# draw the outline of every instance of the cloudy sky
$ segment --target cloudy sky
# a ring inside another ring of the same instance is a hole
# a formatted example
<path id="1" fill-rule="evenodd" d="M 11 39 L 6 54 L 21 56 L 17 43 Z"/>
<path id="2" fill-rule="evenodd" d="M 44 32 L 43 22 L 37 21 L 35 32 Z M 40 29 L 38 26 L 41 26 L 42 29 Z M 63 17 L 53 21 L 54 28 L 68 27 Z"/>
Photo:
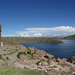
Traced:
<path id="1" fill-rule="evenodd" d="M 75 0 L 0 0 L 0 24 L 2 24 L 2 36 L 16 36 L 33 37 L 42 37 L 47 36 L 51 37 L 60 36 L 66 36 L 75 34 Z"/>
<path id="2" fill-rule="evenodd" d="M 62 36 L 73 35 L 75 32 L 75 27 L 65 26 L 58 26 L 60 27 L 56 27 L 46 28 L 25 28 L 24 31 L 19 31 L 15 32 L 22 36 L 27 37 L 41 37 L 46 36 L 44 37 L 49 36 Z"/>

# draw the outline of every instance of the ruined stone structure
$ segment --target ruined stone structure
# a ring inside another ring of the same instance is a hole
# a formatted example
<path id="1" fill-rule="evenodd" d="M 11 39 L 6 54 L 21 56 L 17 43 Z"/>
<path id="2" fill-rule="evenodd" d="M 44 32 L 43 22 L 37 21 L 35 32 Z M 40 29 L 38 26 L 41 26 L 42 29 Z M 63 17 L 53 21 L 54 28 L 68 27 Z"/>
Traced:
<path id="1" fill-rule="evenodd" d="M 0 48 L 1 46 L 1 23 L 0 25 Z"/>

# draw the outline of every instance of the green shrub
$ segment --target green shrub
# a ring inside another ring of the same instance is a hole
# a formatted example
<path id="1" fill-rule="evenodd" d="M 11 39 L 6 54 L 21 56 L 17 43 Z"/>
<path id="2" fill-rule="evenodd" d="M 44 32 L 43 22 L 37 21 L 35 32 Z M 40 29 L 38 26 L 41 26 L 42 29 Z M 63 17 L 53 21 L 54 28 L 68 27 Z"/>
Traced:
<path id="1" fill-rule="evenodd" d="M 0 59 L 2 59 L 2 55 L 0 55 Z"/>
<path id="2" fill-rule="evenodd" d="M 15 53 L 16 51 L 12 52 L 11 52 L 6 55 L 11 55 Z"/>
<path id="3" fill-rule="evenodd" d="M 5 61 L 10 61 L 10 60 L 7 56 L 6 59 L 2 59 Z"/>
<path id="4" fill-rule="evenodd" d="M 8 57 L 5 59 L 10 59 Z"/>
<path id="5" fill-rule="evenodd" d="M 26 55 L 26 53 L 24 52 L 19 52 L 17 56 L 19 59 L 19 57 L 21 54 Z"/>
<path id="6" fill-rule="evenodd" d="M 29 47 L 26 46 L 26 47 L 29 51 Z"/>
<path id="7" fill-rule="evenodd" d="M 6 51 L 5 48 L 4 51 Z"/>
<path id="8" fill-rule="evenodd" d="M 60 61 L 56 59 L 56 62 L 60 62 Z"/>
<path id="9" fill-rule="evenodd" d="M 49 56 L 47 55 L 43 57 L 45 57 L 45 58 L 49 59 Z"/>
<path id="10" fill-rule="evenodd" d="M 53 59 L 55 59 L 55 57 L 50 58 Z"/>
<path id="11" fill-rule="evenodd" d="M 41 61 L 38 61 L 36 64 L 38 65 Z"/>
<path id="12" fill-rule="evenodd" d="M 31 51 L 28 51 L 27 54 L 31 54 Z"/>
<path id="13" fill-rule="evenodd" d="M 5 53 L 4 55 L 6 55 Z"/>
<path id="14" fill-rule="evenodd" d="M 16 51 L 18 51 L 17 48 Z"/>

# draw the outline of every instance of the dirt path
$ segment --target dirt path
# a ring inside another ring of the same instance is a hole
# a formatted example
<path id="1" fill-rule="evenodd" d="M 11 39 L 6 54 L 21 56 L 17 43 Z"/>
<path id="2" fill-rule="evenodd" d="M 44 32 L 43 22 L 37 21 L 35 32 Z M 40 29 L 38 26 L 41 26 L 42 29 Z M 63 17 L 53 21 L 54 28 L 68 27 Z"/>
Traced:
<path id="1" fill-rule="evenodd" d="M 9 61 L 5 61 L 5 63 L 9 64 L 8 65 L 0 66 L 0 71 L 2 68 L 9 67 L 13 67 L 13 63 L 15 62 L 17 57 L 16 57 L 18 53 L 19 52 L 17 52 L 13 53 L 13 54 L 8 56 L 8 57 L 10 60 Z"/>
<path id="2" fill-rule="evenodd" d="M 17 52 L 13 54 L 8 56 L 8 57 L 10 60 L 11 61 L 6 61 L 7 64 L 8 62 L 8 66 L 12 66 L 14 62 L 15 62 L 17 57 L 16 57 L 18 53 L 19 52 Z"/>

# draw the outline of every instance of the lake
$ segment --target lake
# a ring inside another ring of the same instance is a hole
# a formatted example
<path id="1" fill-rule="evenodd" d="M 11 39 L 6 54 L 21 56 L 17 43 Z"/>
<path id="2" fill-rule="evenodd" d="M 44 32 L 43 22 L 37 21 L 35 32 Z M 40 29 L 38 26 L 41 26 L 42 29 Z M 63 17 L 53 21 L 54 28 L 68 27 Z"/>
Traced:
<path id="1" fill-rule="evenodd" d="M 73 56 L 75 56 L 75 40 L 61 40 L 65 43 L 31 43 L 21 44 L 28 47 L 35 47 L 35 48 L 43 50 L 50 54 L 54 55 L 56 58 L 67 58 L 68 59 L 72 57 Z"/>

